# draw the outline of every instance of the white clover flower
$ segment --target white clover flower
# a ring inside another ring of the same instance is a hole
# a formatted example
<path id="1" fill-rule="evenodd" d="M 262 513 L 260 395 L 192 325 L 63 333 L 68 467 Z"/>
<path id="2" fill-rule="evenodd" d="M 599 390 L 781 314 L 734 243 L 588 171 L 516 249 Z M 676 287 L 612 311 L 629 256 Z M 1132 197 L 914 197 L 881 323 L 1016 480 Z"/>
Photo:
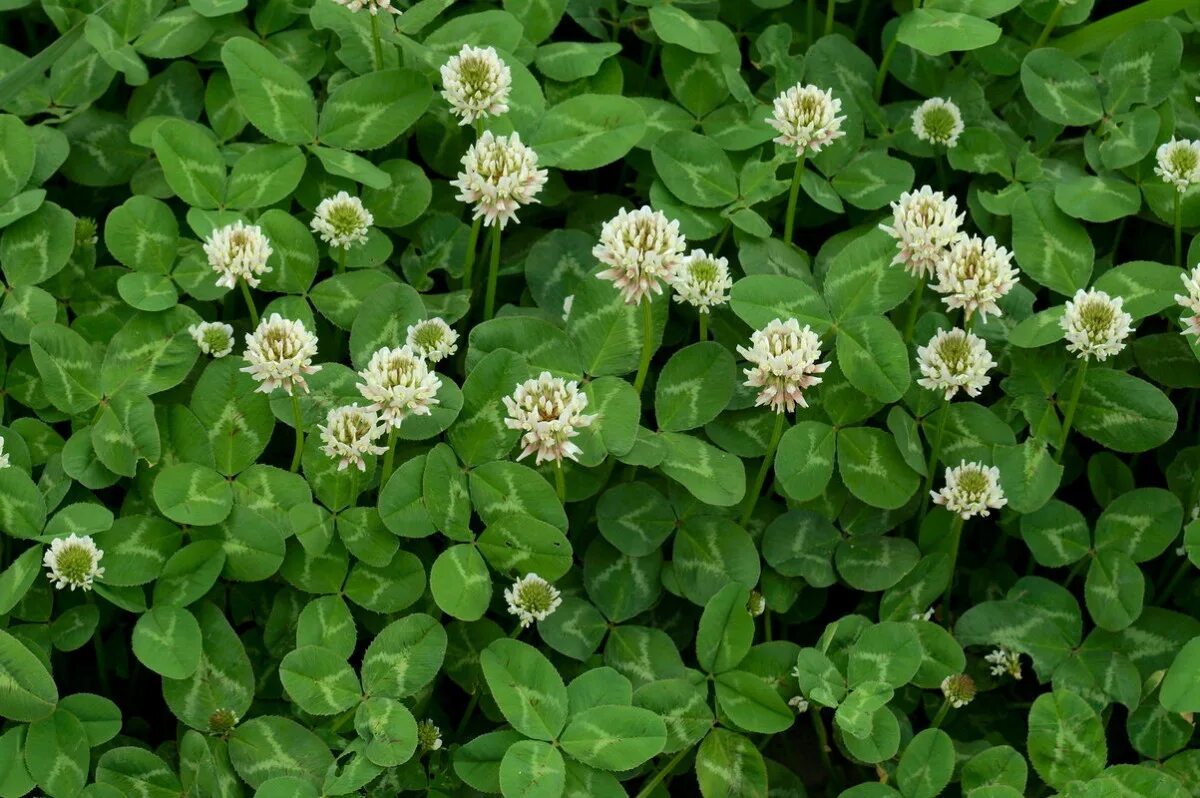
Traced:
<path id="1" fill-rule="evenodd" d="M 468 125 L 480 118 L 503 115 L 508 109 L 508 101 L 511 88 L 511 70 L 497 54 L 493 47 L 479 48 L 464 44 L 458 54 L 451 57 L 440 69 L 443 85 L 442 95 L 449 104 L 454 115 L 460 117 L 459 125 Z"/>
<path id="2" fill-rule="evenodd" d="M 935 611 L 932 606 L 923 612 L 913 613 L 910 618 L 911 621 L 930 621 L 934 617 Z"/>
<path id="3" fill-rule="evenodd" d="M 709 313 L 711 308 L 729 302 L 729 291 L 734 283 L 729 272 L 727 259 L 715 257 L 699 249 L 695 249 L 683 259 L 682 266 L 674 272 L 671 282 L 675 292 L 675 300 L 698 308 L 699 313 Z"/>
<path id="4" fill-rule="evenodd" d="M 575 381 L 565 381 L 544 371 L 538 377 L 519 384 L 511 397 L 504 397 L 503 402 L 508 415 L 504 422 L 509 429 L 522 431 L 521 441 L 523 448 L 517 460 L 536 453 L 536 465 L 550 460 L 560 464 L 563 458 L 577 459 L 581 449 L 570 439 L 578 435 L 578 430 L 589 426 L 597 416 L 584 414 L 589 400 Z"/>
<path id="5" fill-rule="evenodd" d="M 981 463 L 962 460 L 959 466 L 945 469 L 945 486 L 939 491 L 931 491 L 931 497 L 936 504 L 945 506 L 948 511 L 958 514 L 965 520 L 977 515 L 988 516 L 991 510 L 1003 508 L 1007 502 L 1000 484 L 999 468 L 986 466 Z"/>
<path id="6" fill-rule="evenodd" d="M 364 382 L 356 385 L 362 396 L 371 403 L 366 409 L 379 413 L 382 420 L 391 428 L 398 428 L 409 415 L 430 415 L 432 406 L 440 404 L 436 396 L 441 386 L 441 379 L 436 373 L 430 371 L 424 359 L 407 346 L 393 349 L 384 346 L 373 354 L 365 370 L 358 374 Z"/>
<path id="7" fill-rule="evenodd" d="M 750 594 L 747 605 L 747 610 L 752 617 L 758 617 L 764 614 L 767 608 L 765 597 L 758 590 L 753 590 Z"/>
<path id="8" fill-rule="evenodd" d="M 879 228 L 896 239 L 898 251 L 892 260 L 892 265 L 900 265 L 912 276 L 925 279 L 934 275 L 937 267 L 948 255 L 948 248 L 960 235 L 960 228 L 966 214 L 958 214 L 956 197 L 933 191 L 928 184 L 916 191 L 903 193 L 898 201 L 891 203 L 893 217 L 891 227 L 880 223 Z"/>
<path id="9" fill-rule="evenodd" d="M 1174 296 L 1175 302 L 1188 311 L 1180 320 L 1184 327 L 1183 335 L 1200 335 L 1200 265 L 1196 265 L 1192 271 L 1181 276 L 1187 294 L 1178 294 Z"/>
<path id="10" fill-rule="evenodd" d="M 331 247 L 348 249 L 366 242 L 369 230 L 374 221 L 373 215 L 367 210 L 360 199 L 349 194 L 345 191 L 339 191 L 336 195 L 323 199 L 316 209 L 309 228 Z"/>
<path id="11" fill-rule="evenodd" d="M 574 294 L 565 297 L 563 303 L 562 319 L 565 324 L 568 321 L 574 302 Z"/>
<path id="12" fill-rule="evenodd" d="M 92 588 L 94 579 L 102 577 L 105 569 L 98 566 L 103 554 L 90 536 L 78 536 L 72 533 L 64 538 L 55 538 L 44 555 L 43 564 L 48 570 L 47 576 L 58 590 L 68 586 L 73 592 L 77 587 L 86 592 Z"/>
<path id="13" fill-rule="evenodd" d="M 808 407 L 803 391 L 823 381 L 816 375 L 825 371 L 831 363 L 818 363 L 821 354 L 819 337 L 806 324 L 802 329 L 796 319 L 789 319 L 786 323 L 776 318 L 764 328 L 752 333 L 750 349 L 738 345 L 737 350 L 754 367 L 743 371 L 748 378 L 743 385 L 761 389 L 755 406 L 768 405 L 776 413 L 793 412 L 797 406 Z"/>
<path id="14" fill-rule="evenodd" d="M 203 250 L 212 269 L 219 274 L 216 285 L 233 289 L 241 278 L 251 287 L 258 287 L 261 275 L 272 270 L 266 264 L 273 251 L 267 238 L 258 225 L 247 225 L 239 220 L 233 223 L 212 231 L 203 243 Z"/>
<path id="15" fill-rule="evenodd" d="M 1005 248 L 998 245 L 993 237 L 983 239 L 978 236 L 969 237 L 963 236 L 954 241 L 947 256 L 937 264 L 935 290 L 942 295 L 942 300 L 949 309 L 962 308 L 968 320 L 977 310 L 984 318 L 989 314 L 998 316 L 1003 315 L 997 303 L 1019 282 L 1019 272 L 1012 264 L 1012 254 Z"/>
<path id="16" fill-rule="evenodd" d="M 384 454 L 388 449 L 375 443 L 385 431 L 376 412 L 371 409 L 353 404 L 329 409 L 325 425 L 317 425 L 324 445 L 320 448 L 328 457 L 338 460 L 338 471 L 344 470 L 353 463 L 360 471 L 366 471 L 364 456 Z"/>
<path id="17" fill-rule="evenodd" d="M 518 617 L 522 628 L 527 628 L 535 622 L 544 620 L 552 614 L 561 604 L 560 592 L 551 584 L 534 573 L 530 573 L 519 579 L 509 588 L 505 589 L 504 594 L 508 607 L 508 612 Z"/>
<path id="18" fill-rule="evenodd" d="M 985 660 L 991 665 L 990 673 L 994 676 L 1010 675 L 1017 680 L 1022 679 L 1022 669 L 1019 652 L 1013 651 L 1004 647 L 1000 647 L 985 656 Z"/>
<path id="19" fill-rule="evenodd" d="M 397 15 L 402 14 L 401 10 L 396 8 L 391 5 L 391 0 L 333 0 L 338 4 L 346 7 L 354 13 L 366 8 L 372 16 L 376 15 L 381 11 Z"/>
<path id="20" fill-rule="evenodd" d="M 484 132 L 461 159 L 464 170 L 450 184 L 459 189 L 457 200 L 474 205 L 474 219 L 483 218 L 485 226 L 499 225 L 502 230 L 510 220 L 518 221 L 515 213 L 523 206 L 538 201 L 536 197 L 548 179 L 547 170 L 537 168 L 538 159 L 535 151 L 521 142 L 519 134 L 515 132 L 509 136 L 494 136 L 490 130 Z"/>
<path id="21" fill-rule="evenodd" d="M 789 699 L 788 704 L 797 715 L 805 713 L 809 708 L 809 702 L 800 694 Z"/>
<path id="22" fill-rule="evenodd" d="M 669 219 L 661 212 L 645 206 L 633 211 L 620 210 L 617 215 L 603 224 L 598 244 L 592 250 L 592 255 L 609 268 L 597 273 L 598 278 L 612 281 L 620 291 L 625 302 L 632 305 L 638 304 L 645 295 L 663 293 L 662 282 L 673 283 L 676 271 L 682 267 L 686 240 L 679 230 L 679 221 Z"/>
<path id="23" fill-rule="evenodd" d="M 956 146 L 958 139 L 964 128 L 962 117 L 958 107 L 953 101 L 935 96 L 921 103 L 912 113 L 912 127 L 915 134 L 919 139 L 928 143 L 952 148 Z"/>
<path id="24" fill-rule="evenodd" d="M 406 332 L 406 344 L 419 356 L 435 364 L 455 354 L 458 349 L 457 345 L 458 335 L 441 317 L 433 317 L 409 326 Z"/>
<path id="25" fill-rule="evenodd" d="M 3 437 L 0 437 L 0 470 L 10 467 L 10 457 L 8 453 L 4 452 L 4 446 L 5 442 Z"/>
<path id="26" fill-rule="evenodd" d="M 1071 300 L 1066 303 L 1066 310 L 1060 321 L 1067 342 L 1067 349 L 1083 359 L 1093 357 L 1101 361 L 1118 354 L 1124 349 L 1126 337 L 1132 332 L 1132 316 L 1122 309 L 1122 297 L 1110 297 L 1106 292 L 1093 289 L 1086 291 L 1079 289 Z"/>
<path id="27" fill-rule="evenodd" d="M 987 350 L 985 340 L 958 328 L 948 330 L 939 330 L 926 346 L 917 348 L 917 363 L 922 376 L 917 383 L 930 390 L 942 392 L 946 401 L 950 401 L 961 388 L 969 397 L 976 397 L 990 381 L 987 371 L 997 365 Z"/>
<path id="28" fill-rule="evenodd" d="M 210 355 L 214 358 L 220 358 L 226 356 L 232 351 L 234 343 L 234 332 L 231 325 L 221 322 L 203 322 L 188 326 L 188 331 L 202 353 Z"/>
<path id="29" fill-rule="evenodd" d="M 1173 139 L 1157 148 L 1155 173 L 1181 193 L 1185 191 L 1191 186 L 1200 183 L 1200 142 L 1183 139 Z"/>
<path id="30" fill-rule="evenodd" d="M 965 674 L 955 674 L 946 677 L 941 684 L 941 690 L 944 696 L 953 708 L 957 709 L 967 706 L 976 696 L 976 686 L 973 679 Z"/>
<path id="31" fill-rule="evenodd" d="M 797 84 L 784 92 L 775 99 L 773 115 L 765 121 L 781 134 L 773 140 L 777 144 L 794 148 L 798 158 L 808 153 L 817 153 L 825 146 L 844 135 L 840 125 L 846 117 L 837 115 L 841 109 L 841 101 L 833 96 L 831 90 L 824 90 L 814 85 Z"/>
<path id="32" fill-rule="evenodd" d="M 312 359 L 317 353 L 317 337 L 305 329 L 304 322 L 282 318 L 279 313 L 272 313 L 270 317 L 262 321 L 253 332 L 245 336 L 246 350 L 243 356 L 249 365 L 241 369 L 260 383 L 256 390 L 267 394 L 281 386 L 290 396 L 297 385 L 307 394 L 308 390 L 304 375 L 318 372 L 322 366 L 312 364 Z"/>
<path id="33" fill-rule="evenodd" d="M 442 747 L 443 743 L 439 728 L 431 720 L 427 719 L 417 723 L 417 732 L 418 744 L 421 750 L 425 752 L 438 750 Z"/>

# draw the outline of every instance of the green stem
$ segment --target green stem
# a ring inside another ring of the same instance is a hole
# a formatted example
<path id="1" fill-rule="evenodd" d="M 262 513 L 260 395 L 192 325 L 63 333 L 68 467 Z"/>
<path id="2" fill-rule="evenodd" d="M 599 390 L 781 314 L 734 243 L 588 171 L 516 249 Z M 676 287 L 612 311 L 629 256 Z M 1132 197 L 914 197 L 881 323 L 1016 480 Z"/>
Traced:
<path id="1" fill-rule="evenodd" d="M 297 473 L 301 462 L 304 445 L 304 437 L 301 406 L 298 395 L 293 392 L 291 396 L 291 400 L 295 430 L 296 442 L 293 457 L 290 466 L 290 472 Z"/>
<path id="2" fill-rule="evenodd" d="M 950 707 L 950 703 L 949 699 L 944 699 L 942 704 L 938 711 L 935 715 L 931 723 L 931 728 L 938 728 L 943 721 Z"/>
<path id="3" fill-rule="evenodd" d="M 922 493 L 922 509 L 918 519 L 918 528 L 928 511 L 931 492 L 936 473 L 936 468 L 939 460 L 946 422 L 950 414 L 950 403 L 946 400 L 940 409 L 940 417 L 933 441 L 928 462 L 925 483 Z"/>
<path id="4" fill-rule="evenodd" d="M 806 27 L 807 38 L 810 45 L 814 40 L 815 36 L 816 0 L 807 0 Z"/>
<path id="5" fill-rule="evenodd" d="M 1084 382 L 1089 360 L 1084 358 L 1079 366 L 1064 416 L 1059 445 L 1055 459 L 1055 463 L 1061 463 L 1063 458 L 1076 408 Z"/>
<path id="6" fill-rule="evenodd" d="M 835 773 L 830 755 L 830 748 L 827 734 L 821 712 L 821 708 L 813 704 L 809 710 L 810 719 L 817 739 L 823 769 L 831 783 L 834 779 Z"/>
<path id="7" fill-rule="evenodd" d="M 799 190 L 801 185 L 802 176 L 804 169 L 805 159 L 802 154 L 797 160 L 793 177 L 790 188 L 786 214 L 784 239 L 787 244 L 792 244 Z"/>
<path id="8" fill-rule="evenodd" d="M 828 0 L 825 22 L 824 35 L 828 36 L 833 33 L 836 0 Z"/>
<path id="9" fill-rule="evenodd" d="M 678 752 L 664 765 L 657 770 L 643 785 L 637 794 L 636 798 L 646 798 L 653 793 L 655 789 L 682 760 L 691 749 L 691 746 L 687 746 Z"/>
<path id="10" fill-rule="evenodd" d="M 566 504 L 566 492 L 565 477 L 561 460 L 556 460 L 554 470 L 555 477 L 556 493 L 560 503 Z"/>
<path id="11" fill-rule="evenodd" d="M 1167 602 L 1180 580 L 1194 568 L 1189 558 L 1185 555 L 1172 576 L 1161 591 L 1156 592 L 1158 602 L 1165 606 Z"/>
<path id="12" fill-rule="evenodd" d="M 706 341 L 708 336 L 708 318 L 709 314 L 706 312 L 699 312 L 699 328 L 698 339 L 702 342 Z"/>
<path id="13" fill-rule="evenodd" d="M 1175 266 L 1182 266 L 1183 261 L 1182 242 L 1182 211 L 1181 192 L 1176 191 L 1174 195 L 1174 238 Z"/>
<path id="14" fill-rule="evenodd" d="M 494 314 L 500 258 L 500 245 L 501 227 L 497 222 L 493 227 L 493 232 L 484 310 L 484 321 L 492 320 Z"/>
<path id="15" fill-rule="evenodd" d="M 773 463 L 775 452 L 783 432 L 785 424 L 785 413 L 776 413 L 776 421 L 769 441 L 767 450 L 754 481 L 751 492 L 746 499 L 746 505 L 740 518 L 740 523 L 744 528 L 751 518 L 766 479 L 767 474 Z"/>
<path id="16" fill-rule="evenodd" d="M 358 486 L 359 472 L 356 466 L 350 466 L 351 473 L 350 476 L 350 482 L 349 501 L 348 506 L 351 508 L 356 506 L 358 491 Z"/>
<path id="17" fill-rule="evenodd" d="M 462 283 L 462 288 L 469 291 L 472 290 L 473 270 L 481 225 L 483 217 L 477 217 L 472 223 L 468 241 L 466 253 L 463 266 Z"/>
<path id="18" fill-rule="evenodd" d="M 1031 49 L 1035 50 L 1044 46 L 1053 31 L 1057 26 L 1064 9 L 1062 2 L 1059 2 L 1055 7 L 1038 37 Z"/>
<path id="19" fill-rule="evenodd" d="M 370 14 L 374 55 L 374 66 L 376 71 L 383 70 L 383 55 L 379 19 L 377 15 Z"/>
<path id="20" fill-rule="evenodd" d="M 885 50 L 876 76 L 874 90 L 874 97 L 877 102 L 880 100 L 886 80 L 891 61 L 898 43 L 898 38 L 894 35 Z"/>
<path id="21" fill-rule="evenodd" d="M 458 725 L 456 732 L 456 738 L 461 737 L 467 726 L 469 721 L 473 714 L 478 704 L 480 695 L 478 688 L 472 695 Z"/>
<path id="22" fill-rule="evenodd" d="M 954 513 L 950 531 L 950 576 L 943 597 L 943 605 L 946 619 L 950 618 L 950 606 L 955 570 L 954 570 L 959 550 L 964 520 L 960 514 Z"/>
<path id="23" fill-rule="evenodd" d="M 638 369 L 633 386 L 636 393 L 640 395 L 646 380 L 654 346 L 653 334 L 654 330 L 652 306 L 649 296 L 644 296 L 641 300 L 643 335 L 643 345 Z"/>
<path id="24" fill-rule="evenodd" d="M 112 692 L 109 681 L 109 675 L 100 632 L 99 622 L 92 636 L 92 640 L 99 678 L 104 696 L 111 696 Z M 87 603 L 96 606 L 96 602 L 92 591 L 85 593 Z"/>
<path id="25" fill-rule="evenodd" d="M 388 451 L 385 453 L 380 482 L 380 490 L 382 491 L 392 473 L 394 460 L 395 448 L 398 435 L 398 427 L 392 426 L 389 430 L 386 446 Z"/>
<path id="26" fill-rule="evenodd" d="M 727 222 L 718 237 L 711 254 L 715 257 L 719 256 L 719 254 L 728 237 L 731 227 L 731 223 Z"/>
<path id="27" fill-rule="evenodd" d="M 345 272 L 348 258 L 348 247 L 335 247 L 337 254 L 336 258 L 337 262 L 336 269 L 336 273 L 340 274 Z"/>
<path id="28" fill-rule="evenodd" d="M 923 295 L 928 279 L 923 277 L 919 285 L 914 291 L 910 304 L 905 326 L 904 341 L 906 345 L 911 342 L 919 312 Z"/>
<path id="29" fill-rule="evenodd" d="M 249 312 L 252 324 L 257 328 L 260 318 L 252 296 L 250 287 L 245 280 L 239 280 L 243 296 Z"/>

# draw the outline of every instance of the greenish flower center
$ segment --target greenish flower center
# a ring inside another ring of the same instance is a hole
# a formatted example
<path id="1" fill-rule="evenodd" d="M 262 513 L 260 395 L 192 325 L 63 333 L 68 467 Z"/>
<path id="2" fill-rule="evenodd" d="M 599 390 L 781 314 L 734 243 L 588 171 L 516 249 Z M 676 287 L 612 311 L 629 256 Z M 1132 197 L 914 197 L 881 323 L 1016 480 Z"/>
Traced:
<path id="1" fill-rule="evenodd" d="M 1198 165 L 1198 161 L 1196 153 L 1192 147 L 1179 147 L 1171 150 L 1170 162 L 1173 169 L 1181 173 L 1189 173 L 1195 170 Z"/>
<path id="2" fill-rule="evenodd" d="M 92 572 L 94 565 L 93 556 L 89 550 L 80 545 L 70 545 L 61 549 L 57 558 L 57 569 L 64 579 L 75 584 L 84 584 L 87 578 Z"/>
<path id="3" fill-rule="evenodd" d="M 923 116 L 923 124 L 926 134 L 936 141 L 943 142 L 951 138 L 955 125 L 955 118 L 952 112 L 942 106 L 936 106 L 927 110 Z"/>
<path id="4" fill-rule="evenodd" d="M 541 582 L 528 582 L 521 585 L 517 594 L 518 605 L 531 614 L 549 612 L 553 604 L 554 596 L 549 585 Z"/>
<path id="5" fill-rule="evenodd" d="M 958 486 L 961 491 L 971 496 L 981 496 L 986 492 L 989 486 L 989 482 L 986 475 L 980 470 L 976 469 L 968 469 L 960 473 L 958 480 Z"/>
<path id="6" fill-rule="evenodd" d="M 718 276 L 716 264 L 712 261 L 707 259 L 700 259 L 690 262 L 689 273 L 693 281 L 697 284 L 703 286 L 707 286 L 716 282 Z"/>
<path id="7" fill-rule="evenodd" d="M 215 352 L 223 351 L 230 343 L 228 335 L 223 328 L 211 327 L 206 329 L 203 335 L 204 341 L 209 350 Z"/>
<path id="8" fill-rule="evenodd" d="M 361 230 L 363 219 L 358 210 L 350 204 L 339 204 L 334 206 L 329 210 L 327 218 L 329 223 L 338 235 L 342 236 L 354 234 Z"/>
<path id="9" fill-rule="evenodd" d="M 430 350 L 435 349 L 441 346 L 443 341 L 444 335 L 442 330 L 437 326 L 433 324 L 422 324 L 415 329 L 414 334 L 414 341 L 423 349 Z"/>
<path id="10" fill-rule="evenodd" d="M 966 337 L 952 336 L 943 339 L 938 347 L 938 355 L 949 371 L 956 373 L 961 373 L 965 371 L 971 355 L 971 349 Z"/>
<path id="11" fill-rule="evenodd" d="M 1089 338 L 1094 340 L 1107 337 L 1114 321 L 1114 309 L 1109 303 L 1100 301 L 1092 301 L 1084 304 L 1080 309 L 1079 315 L 1080 323 Z"/>
<path id="12" fill-rule="evenodd" d="M 460 81 L 469 91 L 478 92 L 488 89 L 492 72 L 486 60 L 482 58 L 471 56 L 460 60 L 459 67 Z"/>

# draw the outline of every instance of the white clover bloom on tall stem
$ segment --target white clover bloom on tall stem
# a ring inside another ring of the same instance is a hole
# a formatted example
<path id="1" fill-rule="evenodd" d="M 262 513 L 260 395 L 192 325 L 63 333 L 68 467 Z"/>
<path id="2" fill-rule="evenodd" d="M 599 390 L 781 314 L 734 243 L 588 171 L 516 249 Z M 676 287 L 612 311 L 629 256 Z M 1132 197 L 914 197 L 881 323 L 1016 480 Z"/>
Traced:
<path id="1" fill-rule="evenodd" d="M 456 199 L 474 206 L 474 218 L 483 220 L 485 226 L 499 226 L 502 230 L 510 220 L 517 221 L 516 214 L 521 207 L 537 201 L 536 197 L 548 179 L 548 170 L 537 169 L 538 159 L 536 152 L 521 141 L 519 134 L 515 132 L 509 136 L 496 136 L 490 131 L 485 131 L 461 159 L 463 169 L 451 184 L 460 191 Z"/>
<path id="2" fill-rule="evenodd" d="M 764 328 L 752 334 L 749 348 L 737 346 L 738 353 L 753 365 L 743 371 L 747 379 L 744 386 L 760 389 L 755 406 L 767 406 L 777 413 L 794 412 L 797 406 L 807 407 L 804 391 L 822 381 L 820 375 L 830 366 L 829 362 L 817 362 L 821 359 L 820 339 L 807 324 L 802 329 L 795 318 L 783 322 L 776 318 Z"/>
<path id="3" fill-rule="evenodd" d="M 502 115 L 508 111 L 508 101 L 511 88 L 511 71 L 493 47 L 479 48 L 464 44 L 458 54 L 450 57 L 440 69 L 443 85 L 442 96 L 449 103 L 452 113 L 459 117 L 459 125 L 467 125 L 485 117 Z"/>
<path id="4" fill-rule="evenodd" d="M 365 370 L 359 373 L 363 381 L 356 386 L 369 404 L 366 409 L 377 413 L 389 428 L 399 428 L 408 415 L 430 415 L 432 406 L 439 404 L 436 395 L 441 386 L 441 378 L 430 370 L 424 360 L 407 345 L 399 348 L 382 347 L 373 354 Z"/>
<path id="5" fill-rule="evenodd" d="M 991 382 L 987 372 L 997 365 L 988 351 L 984 340 L 959 328 L 948 330 L 939 330 L 926 346 L 917 348 L 917 361 L 922 377 L 918 379 L 918 384 L 930 390 L 941 392 L 946 401 L 950 401 L 959 390 L 974 398 Z"/>
<path id="6" fill-rule="evenodd" d="M 44 553 L 43 562 L 48 571 L 47 575 L 53 585 L 60 590 L 66 587 L 73 591 L 78 588 L 84 591 L 92 589 L 94 579 L 103 577 L 105 568 L 98 566 L 103 554 L 90 536 L 80 536 L 73 533 L 64 538 L 56 538 L 51 542 L 48 550 Z"/>
<path id="7" fill-rule="evenodd" d="M 1002 313 L 997 303 L 1019 282 L 1019 272 L 1012 264 L 1012 254 L 992 237 L 963 236 L 954 241 L 947 256 L 939 262 L 936 268 L 936 282 L 933 286 L 949 309 L 962 308 L 968 321 L 976 311 L 985 318 L 989 313 L 999 317 Z"/>
<path id="8" fill-rule="evenodd" d="M 369 229 L 374 222 L 373 216 L 358 197 L 352 196 L 345 191 L 339 191 L 336 195 L 323 199 L 316 208 L 309 228 L 332 248 L 349 249 L 367 242 Z"/>
<path id="9" fill-rule="evenodd" d="M 409 326 L 406 332 L 406 344 L 419 356 L 435 364 L 455 354 L 458 349 L 457 345 L 458 335 L 441 317 L 433 317 Z"/>
<path id="10" fill-rule="evenodd" d="M 1184 327 L 1183 334 L 1200 336 L 1200 264 L 1191 270 L 1193 271 L 1180 276 L 1185 288 L 1186 294 L 1175 294 L 1174 301 L 1189 312 L 1180 319 Z"/>
<path id="11" fill-rule="evenodd" d="M 377 414 L 371 409 L 352 404 L 328 410 L 326 425 L 317 425 L 323 445 L 321 450 L 330 458 L 338 460 L 338 471 L 344 470 L 353 463 L 360 472 L 365 470 L 365 456 L 384 454 L 388 449 L 375 443 L 385 432 Z"/>
<path id="12" fill-rule="evenodd" d="M 258 287 L 261 275 L 272 270 L 266 265 L 273 251 L 267 238 L 259 226 L 246 224 L 240 220 L 213 230 L 203 243 L 203 250 L 210 266 L 218 275 L 216 285 L 233 289 L 241 279 L 250 287 Z"/>
<path id="13" fill-rule="evenodd" d="M 224 357 L 232 351 L 234 344 L 234 331 L 231 325 L 221 322 L 202 322 L 188 327 L 188 331 L 202 353 L 210 355 L 216 359 Z"/>
<path id="14" fill-rule="evenodd" d="M 645 206 L 633 211 L 620 210 L 617 215 L 603 224 L 598 244 L 593 247 L 592 255 L 608 268 L 597 273 L 597 278 L 613 281 L 627 304 L 636 305 L 650 294 L 663 294 L 663 283 L 673 283 L 677 271 L 683 266 L 686 238 L 680 233 L 678 221 L 669 219 L 661 212 Z"/>
<path id="15" fill-rule="evenodd" d="M 1000 482 L 999 468 L 986 466 L 981 463 L 962 460 L 959 466 L 945 468 L 945 484 L 941 490 L 930 493 L 933 502 L 960 516 L 964 521 L 975 516 L 988 516 L 991 510 L 998 510 L 1007 504 Z"/>
<path id="16" fill-rule="evenodd" d="M 955 197 L 936 192 L 927 184 L 916 191 L 903 193 L 898 201 L 891 203 L 892 225 L 880 224 L 879 228 L 896 240 L 897 250 L 891 265 L 900 265 L 915 278 L 927 279 L 935 274 L 938 264 L 948 256 L 950 245 L 960 237 L 960 228 L 966 213 L 959 214 Z"/>
<path id="17" fill-rule="evenodd" d="M 947 99 L 935 97 L 926 100 L 915 109 L 912 115 L 912 128 L 918 139 L 928 143 L 954 149 L 964 128 L 961 112 L 955 103 Z"/>
<path id="18" fill-rule="evenodd" d="M 245 335 L 246 348 L 244 356 L 249 365 L 241 369 L 259 382 L 257 392 L 270 393 L 281 386 L 290 396 L 297 386 L 307 394 L 308 388 L 304 377 L 320 370 L 322 366 L 311 364 L 317 353 L 317 338 L 305 328 L 303 322 L 284 318 L 277 313 L 273 313 L 268 319 L 262 321 L 252 333 Z"/>
<path id="19" fill-rule="evenodd" d="M 1122 309 L 1122 297 L 1111 297 L 1106 292 L 1094 289 L 1087 290 L 1079 289 L 1071 300 L 1066 303 L 1066 309 L 1060 321 L 1067 342 L 1067 349 L 1083 359 L 1094 358 L 1101 361 L 1119 354 L 1125 347 L 1124 341 L 1132 331 L 1132 316 Z"/>
<path id="20" fill-rule="evenodd" d="M 733 281 L 729 271 L 727 259 L 709 254 L 699 249 L 695 249 L 684 258 L 681 267 L 674 272 L 671 281 L 677 302 L 686 303 L 696 307 L 701 314 L 708 314 L 711 308 L 727 303 L 729 299 L 728 291 L 732 288 Z"/>
<path id="21" fill-rule="evenodd" d="M 577 436 L 580 430 L 590 425 L 597 416 L 585 414 L 588 398 L 575 381 L 568 381 L 544 371 L 536 378 L 517 385 L 512 396 L 502 398 L 507 414 L 505 424 L 507 428 L 520 431 L 522 448 L 517 461 L 531 454 L 536 455 L 536 465 L 551 461 L 559 465 L 564 458 L 576 460 L 581 450 L 571 439 Z"/>
<path id="22" fill-rule="evenodd" d="M 393 7 L 390 0 L 333 0 L 338 4 L 346 7 L 353 12 L 357 12 L 364 9 L 368 10 L 372 16 L 377 15 L 380 11 L 397 15 L 402 13 L 400 9 Z"/>
<path id="23" fill-rule="evenodd" d="M 1184 139 L 1172 139 L 1157 148 L 1155 173 L 1179 192 L 1185 192 L 1192 186 L 1200 182 L 1200 142 Z"/>
<path id="24" fill-rule="evenodd" d="M 521 628 L 526 628 L 538 621 L 543 621 L 553 613 L 562 603 L 560 592 L 550 583 L 536 574 L 530 573 L 524 577 L 516 580 L 512 586 L 504 591 L 508 612 L 519 619 Z"/>
<path id="25" fill-rule="evenodd" d="M 846 134 L 840 129 L 845 116 L 839 116 L 841 101 L 833 96 L 831 90 L 823 89 L 811 84 L 805 85 L 797 84 L 775 98 L 772 116 L 765 121 L 780 134 L 773 141 L 779 145 L 793 148 L 797 157 L 818 153 L 821 149 Z"/>

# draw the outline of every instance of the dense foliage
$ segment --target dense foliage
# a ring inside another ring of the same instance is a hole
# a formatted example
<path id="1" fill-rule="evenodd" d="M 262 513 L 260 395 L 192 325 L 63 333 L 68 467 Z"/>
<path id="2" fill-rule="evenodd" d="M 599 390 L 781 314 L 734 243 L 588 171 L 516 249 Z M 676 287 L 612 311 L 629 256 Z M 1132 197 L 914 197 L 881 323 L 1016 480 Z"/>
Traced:
<path id="1" fill-rule="evenodd" d="M 214 798 L 502 794 L 507 798 L 843 796 L 847 798 L 1200 797 L 1200 748 L 1190 747 L 1200 699 L 1200 418 L 1200 142 L 1200 4 L 1176 0 L 3 0 L 0 64 L 0 798 Z"/>

